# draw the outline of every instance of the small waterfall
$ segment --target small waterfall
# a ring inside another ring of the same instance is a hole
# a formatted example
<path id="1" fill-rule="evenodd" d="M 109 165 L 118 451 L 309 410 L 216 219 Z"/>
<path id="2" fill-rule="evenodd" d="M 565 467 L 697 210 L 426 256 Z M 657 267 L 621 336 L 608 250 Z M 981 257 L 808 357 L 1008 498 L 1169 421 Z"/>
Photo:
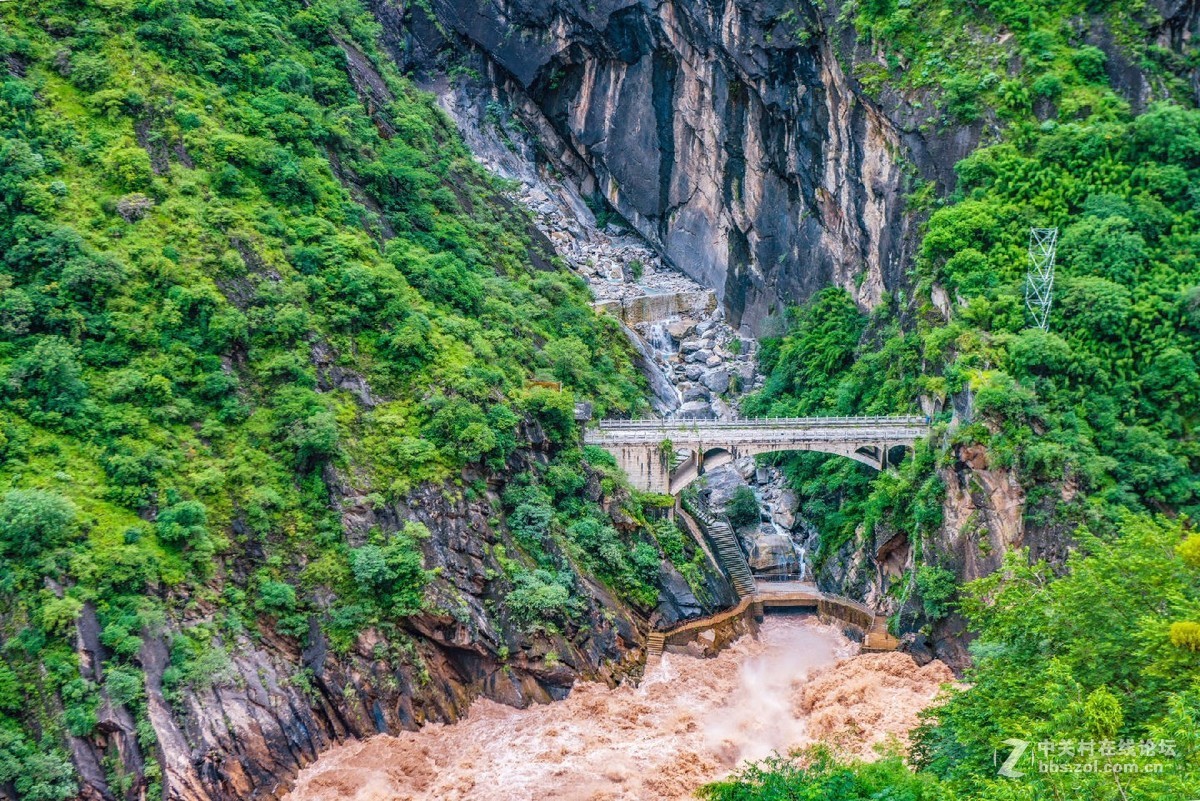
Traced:
<path id="1" fill-rule="evenodd" d="M 647 328 L 645 341 L 663 360 L 677 352 L 674 341 L 667 329 L 672 320 L 664 320 L 651 323 Z"/>
<path id="2" fill-rule="evenodd" d="M 681 399 L 678 390 L 657 359 L 653 348 L 633 329 L 622 323 L 623 330 L 639 354 L 635 360 L 638 367 L 646 376 L 653 394 L 652 405 L 656 413 L 663 416 L 668 416 L 680 407 Z M 663 324 L 662 333 L 669 341 L 669 337 Z M 658 323 L 649 330 L 656 330 Z"/>
<path id="3" fill-rule="evenodd" d="M 791 547 L 792 553 L 798 562 L 799 566 L 798 570 L 802 579 L 804 570 L 803 559 L 803 554 L 796 544 L 791 535 L 791 532 L 772 519 L 771 524 L 776 534 L 784 538 Z M 786 563 L 784 572 L 791 576 L 794 571 L 790 569 L 791 565 Z"/>

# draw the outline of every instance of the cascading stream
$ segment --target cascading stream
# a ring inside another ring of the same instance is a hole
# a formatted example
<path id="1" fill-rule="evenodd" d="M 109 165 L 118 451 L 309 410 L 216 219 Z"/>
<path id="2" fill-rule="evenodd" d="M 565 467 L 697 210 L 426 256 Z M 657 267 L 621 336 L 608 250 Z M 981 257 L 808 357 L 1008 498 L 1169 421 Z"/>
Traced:
<path id="1" fill-rule="evenodd" d="M 622 328 L 639 353 L 640 359 L 638 366 L 647 378 L 653 395 L 651 401 L 656 414 L 669 418 L 682 404 L 679 388 L 672 381 L 662 366 L 665 360 L 662 355 L 670 345 L 669 336 L 662 332 L 667 338 L 666 345 L 658 338 L 644 338 L 622 322 Z"/>

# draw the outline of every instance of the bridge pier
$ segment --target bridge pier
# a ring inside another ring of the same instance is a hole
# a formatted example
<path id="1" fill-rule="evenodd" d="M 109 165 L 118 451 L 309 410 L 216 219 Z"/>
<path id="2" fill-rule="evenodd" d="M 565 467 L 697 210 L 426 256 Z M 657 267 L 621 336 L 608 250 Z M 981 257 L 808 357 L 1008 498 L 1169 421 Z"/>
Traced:
<path id="1" fill-rule="evenodd" d="M 628 445 L 614 448 L 605 447 L 616 459 L 618 465 L 626 474 L 632 486 L 639 491 L 664 494 L 670 494 L 670 454 L 664 454 L 659 447 Z"/>

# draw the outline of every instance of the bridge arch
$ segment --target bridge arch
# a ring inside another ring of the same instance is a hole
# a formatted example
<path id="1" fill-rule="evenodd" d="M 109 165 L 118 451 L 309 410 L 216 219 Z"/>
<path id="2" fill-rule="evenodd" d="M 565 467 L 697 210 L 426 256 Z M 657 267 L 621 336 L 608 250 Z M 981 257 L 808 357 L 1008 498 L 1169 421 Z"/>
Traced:
<path id="1" fill-rule="evenodd" d="M 725 447 L 718 446 L 703 450 L 699 448 L 687 449 L 688 455 L 669 472 L 668 487 L 669 494 L 676 495 L 685 487 L 694 481 L 707 470 L 711 470 L 734 461 L 737 457 L 733 450 Z"/>
<path id="2" fill-rule="evenodd" d="M 676 495 L 708 471 L 729 463 L 743 456 L 800 451 L 818 452 L 846 457 L 880 471 L 897 464 L 904 457 L 896 452 L 912 453 L 912 446 L 907 444 L 893 445 L 883 443 L 854 448 L 832 445 L 828 447 L 808 447 L 736 448 L 714 447 L 704 451 L 692 450 L 687 457 L 668 473 L 668 494 Z M 702 453 L 703 457 L 697 460 L 697 453 Z"/>
<path id="3" fill-rule="evenodd" d="M 898 448 L 911 450 L 917 438 L 928 432 L 928 419 L 919 417 L 873 417 L 869 418 L 773 418 L 727 421 L 601 421 L 598 427 L 585 432 L 585 442 L 603 447 L 615 456 L 635 487 L 644 491 L 676 494 L 708 470 L 746 456 L 789 451 L 814 451 L 843 456 L 880 470 L 895 462 L 894 455 Z M 682 460 L 675 461 L 678 453 L 686 454 Z"/>

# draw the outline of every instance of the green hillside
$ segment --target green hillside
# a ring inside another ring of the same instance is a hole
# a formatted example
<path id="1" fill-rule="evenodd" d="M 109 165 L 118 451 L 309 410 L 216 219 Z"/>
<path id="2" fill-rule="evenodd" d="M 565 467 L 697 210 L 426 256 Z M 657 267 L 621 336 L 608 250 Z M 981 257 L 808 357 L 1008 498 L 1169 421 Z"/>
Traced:
<path id="1" fill-rule="evenodd" d="M 136 657 L 142 632 L 188 604 L 217 609 L 212 621 L 177 637 L 168 683 L 204 682 L 222 666 L 214 638 L 268 616 L 282 633 L 303 634 L 315 598 L 335 598 L 321 619 L 336 644 L 364 627 L 420 609 L 426 574 L 413 535 L 352 550 L 344 537 L 329 478 L 335 474 L 380 508 L 428 481 L 461 493 L 460 471 L 468 463 L 503 472 L 527 417 L 558 442 L 572 439 L 572 398 L 592 401 L 600 413 L 635 411 L 645 395 L 620 329 L 592 314 L 585 285 L 566 271 L 496 184 L 477 168 L 443 115 L 375 52 L 376 23 L 354 2 L 43 2 L 0 6 L 0 433 L 0 784 L 25 799 L 68 798 L 76 787 L 61 734 L 88 735 L 97 724 L 98 687 L 79 676 L 72 627 L 84 603 L 95 605 L 108 650 L 106 692 L 144 712 Z M 531 377 L 562 381 L 565 392 L 526 388 Z M 392 594 L 382 608 L 372 607 L 382 576 Z M 145 749 L 155 736 L 148 726 L 138 732 Z"/>

